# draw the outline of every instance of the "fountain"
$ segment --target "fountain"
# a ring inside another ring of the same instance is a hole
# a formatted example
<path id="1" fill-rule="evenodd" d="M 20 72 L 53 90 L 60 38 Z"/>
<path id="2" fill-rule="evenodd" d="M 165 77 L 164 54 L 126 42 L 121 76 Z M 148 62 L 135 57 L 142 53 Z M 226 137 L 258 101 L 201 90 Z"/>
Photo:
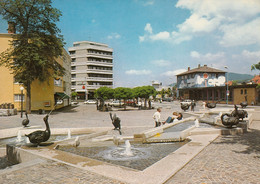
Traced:
<path id="1" fill-rule="evenodd" d="M 195 127 L 198 128 L 200 126 L 199 123 L 198 119 L 197 119 L 193 122 L 195 123 Z"/>
<path id="2" fill-rule="evenodd" d="M 133 156 L 133 153 L 131 149 L 131 145 L 129 140 L 127 140 L 125 141 L 125 145 L 126 149 L 125 147 L 125 152 L 123 152 L 124 155 L 129 156 Z"/>
<path id="3" fill-rule="evenodd" d="M 16 142 L 20 142 L 18 143 L 22 142 L 22 140 L 21 131 L 19 130 L 17 135 L 17 139 Z"/>
<path id="4" fill-rule="evenodd" d="M 67 139 L 71 139 L 71 131 L 72 130 L 68 129 L 68 134 Z"/>

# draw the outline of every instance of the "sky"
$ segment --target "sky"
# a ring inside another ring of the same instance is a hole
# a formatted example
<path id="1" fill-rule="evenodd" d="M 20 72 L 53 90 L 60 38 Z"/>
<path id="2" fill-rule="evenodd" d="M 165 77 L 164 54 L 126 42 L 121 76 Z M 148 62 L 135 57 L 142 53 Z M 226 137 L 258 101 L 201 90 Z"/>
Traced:
<path id="1" fill-rule="evenodd" d="M 114 87 L 132 87 L 146 85 L 151 85 L 152 81 L 162 82 L 166 86 L 172 83 L 176 82 L 176 74 L 186 71 L 188 67 L 195 68 L 200 64 L 219 69 L 224 71 L 245 74 L 259 74 L 259 71 L 251 71 L 251 65 L 260 62 L 260 0 L 73 0 L 53 0 L 53 6 L 61 10 L 63 15 L 57 24 L 60 29 L 66 43 L 65 48 L 73 47 L 73 42 L 80 41 L 91 41 L 104 43 L 113 48 L 114 66 Z M 6 32 L 7 25 L 4 21 L 0 19 L 0 32 Z"/>

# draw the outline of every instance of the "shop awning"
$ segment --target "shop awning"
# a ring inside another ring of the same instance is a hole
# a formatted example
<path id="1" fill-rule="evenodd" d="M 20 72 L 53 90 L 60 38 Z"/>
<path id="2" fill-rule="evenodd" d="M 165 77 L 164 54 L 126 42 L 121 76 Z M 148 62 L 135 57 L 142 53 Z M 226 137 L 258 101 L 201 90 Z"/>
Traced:
<path id="1" fill-rule="evenodd" d="M 61 99 L 70 98 L 67 94 L 59 92 L 56 92 L 55 95 L 59 96 Z"/>

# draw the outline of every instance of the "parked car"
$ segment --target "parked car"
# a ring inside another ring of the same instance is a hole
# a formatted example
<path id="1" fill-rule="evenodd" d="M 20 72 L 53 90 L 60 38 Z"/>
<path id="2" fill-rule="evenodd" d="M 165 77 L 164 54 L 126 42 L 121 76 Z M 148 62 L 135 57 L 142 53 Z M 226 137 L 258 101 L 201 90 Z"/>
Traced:
<path id="1" fill-rule="evenodd" d="M 125 105 L 124 104 L 122 101 L 121 104 L 119 100 L 117 100 L 115 101 L 109 102 L 108 104 L 109 106 L 118 107 L 121 105 Z"/>
<path id="2" fill-rule="evenodd" d="M 181 105 L 182 105 L 186 104 L 191 105 L 192 100 L 189 99 L 185 99 L 187 100 L 183 100 L 181 103 L 180 101 Z"/>
<path id="3" fill-rule="evenodd" d="M 59 105 L 63 104 L 63 100 L 59 100 L 55 103 L 58 105 Z"/>
<path id="4" fill-rule="evenodd" d="M 85 103 L 83 104 L 96 104 L 96 100 L 87 100 L 83 102 Z"/>
<path id="5" fill-rule="evenodd" d="M 71 104 L 74 105 L 78 105 L 78 102 L 74 101 L 72 101 Z"/>

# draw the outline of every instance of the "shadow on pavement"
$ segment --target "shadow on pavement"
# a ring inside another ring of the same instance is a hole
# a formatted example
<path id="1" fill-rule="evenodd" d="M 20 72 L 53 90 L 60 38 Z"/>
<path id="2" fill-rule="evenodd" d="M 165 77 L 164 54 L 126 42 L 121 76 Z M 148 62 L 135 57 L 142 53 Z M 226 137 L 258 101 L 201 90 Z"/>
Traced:
<path id="1" fill-rule="evenodd" d="M 227 136 L 222 136 L 220 140 L 220 142 L 215 142 L 211 144 L 241 144 L 247 146 L 247 147 L 245 150 L 241 151 L 235 151 L 233 152 L 245 154 L 249 154 L 254 153 L 259 155 L 256 157 L 260 158 L 260 130 L 252 129 L 248 132 L 241 135 Z"/>
<path id="2" fill-rule="evenodd" d="M 77 105 L 75 106 L 67 106 L 60 109 L 55 110 L 50 114 L 54 114 L 53 115 L 55 114 L 64 113 L 74 113 L 78 111 L 74 108 L 77 108 L 79 106 Z"/>

